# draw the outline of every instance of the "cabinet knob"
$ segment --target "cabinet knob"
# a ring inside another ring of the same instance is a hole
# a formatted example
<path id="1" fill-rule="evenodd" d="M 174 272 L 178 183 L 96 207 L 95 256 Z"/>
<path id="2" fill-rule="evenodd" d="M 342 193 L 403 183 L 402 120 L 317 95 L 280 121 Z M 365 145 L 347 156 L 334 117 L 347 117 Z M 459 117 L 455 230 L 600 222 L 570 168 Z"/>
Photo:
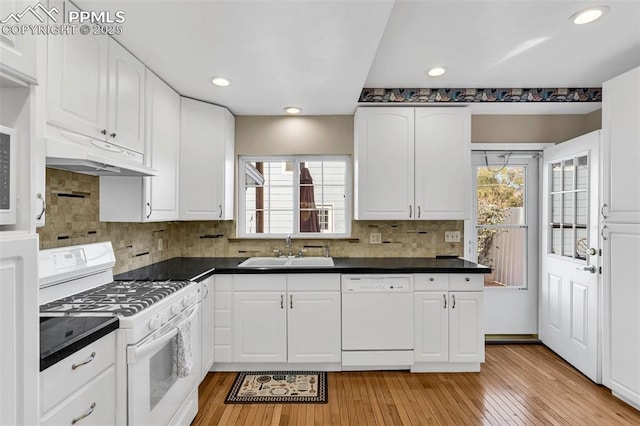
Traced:
<path id="1" fill-rule="evenodd" d="M 110 137 L 112 138 L 116 138 L 116 133 L 114 132 L 112 133 L 110 133 Z"/>
<path id="2" fill-rule="evenodd" d="M 435 281 L 435 278 L 434 277 L 430 277 L 429 280 L 431 282 Z"/>
<path id="3" fill-rule="evenodd" d="M 99 132 L 103 135 L 107 135 L 107 130 L 105 129 L 103 129 Z"/>
<path id="4" fill-rule="evenodd" d="M 469 282 L 470 281 L 470 277 L 465 277 L 465 281 Z"/>

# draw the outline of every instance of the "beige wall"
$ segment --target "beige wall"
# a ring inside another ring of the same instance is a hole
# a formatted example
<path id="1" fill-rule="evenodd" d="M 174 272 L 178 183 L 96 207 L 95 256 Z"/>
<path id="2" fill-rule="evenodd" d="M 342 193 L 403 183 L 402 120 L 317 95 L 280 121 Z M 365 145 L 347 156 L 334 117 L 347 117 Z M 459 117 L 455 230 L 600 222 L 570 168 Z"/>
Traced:
<path id="1" fill-rule="evenodd" d="M 329 116 L 237 116 L 235 130 L 236 142 L 235 149 L 236 155 L 277 155 L 300 154 L 353 154 L 353 116 L 347 115 Z"/>
<path id="2" fill-rule="evenodd" d="M 542 115 L 472 115 L 472 142 L 479 143 L 559 143 L 584 134 L 601 127 L 600 123 L 601 109 L 588 114 Z"/>

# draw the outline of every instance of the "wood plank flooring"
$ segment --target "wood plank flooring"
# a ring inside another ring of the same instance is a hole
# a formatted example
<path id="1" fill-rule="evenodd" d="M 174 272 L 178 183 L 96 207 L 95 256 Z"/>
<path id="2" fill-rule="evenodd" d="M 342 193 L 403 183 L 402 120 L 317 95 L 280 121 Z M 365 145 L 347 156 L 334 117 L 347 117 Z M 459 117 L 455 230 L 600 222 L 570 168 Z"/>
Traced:
<path id="1" fill-rule="evenodd" d="M 640 412 L 613 397 L 608 389 L 594 384 L 547 348 L 541 345 L 487 345 L 485 362 L 480 373 L 411 373 L 404 371 L 328 373 L 328 404 L 224 404 L 224 400 L 235 378 L 237 373 L 209 373 L 199 390 L 199 412 L 192 425 L 461 425 L 640 425 Z"/>

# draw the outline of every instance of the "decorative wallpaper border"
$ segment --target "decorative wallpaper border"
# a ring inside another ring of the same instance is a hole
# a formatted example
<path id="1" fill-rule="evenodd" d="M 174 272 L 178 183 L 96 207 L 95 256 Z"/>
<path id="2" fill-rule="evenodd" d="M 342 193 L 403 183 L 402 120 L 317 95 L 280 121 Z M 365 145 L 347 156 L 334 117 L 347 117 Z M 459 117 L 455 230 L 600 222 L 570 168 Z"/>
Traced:
<path id="1" fill-rule="evenodd" d="M 471 103 L 496 102 L 602 102 L 602 88 L 432 88 L 398 88 L 394 89 L 380 88 L 363 88 L 359 99 L 359 103 Z"/>

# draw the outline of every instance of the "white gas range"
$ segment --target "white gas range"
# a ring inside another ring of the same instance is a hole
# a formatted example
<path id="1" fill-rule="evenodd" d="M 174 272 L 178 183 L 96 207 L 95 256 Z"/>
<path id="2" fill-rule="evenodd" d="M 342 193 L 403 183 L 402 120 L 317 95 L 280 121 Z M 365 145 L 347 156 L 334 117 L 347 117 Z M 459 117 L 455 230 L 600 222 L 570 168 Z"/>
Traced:
<path id="1" fill-rule="evenodd" d="M 197 391 L 200 375 L 200 347 L 199 314 L 200 284 L 190 281 L 113 281 L 112 269 L 115 263 L 115 256 L 110 242 L 106 242 L 39 251 L 40 290 L 40 316 L 118 316 L 120 327 L 116 332 L 116 424 L 148 425 L 189 424 L 197 412 Z"/>

